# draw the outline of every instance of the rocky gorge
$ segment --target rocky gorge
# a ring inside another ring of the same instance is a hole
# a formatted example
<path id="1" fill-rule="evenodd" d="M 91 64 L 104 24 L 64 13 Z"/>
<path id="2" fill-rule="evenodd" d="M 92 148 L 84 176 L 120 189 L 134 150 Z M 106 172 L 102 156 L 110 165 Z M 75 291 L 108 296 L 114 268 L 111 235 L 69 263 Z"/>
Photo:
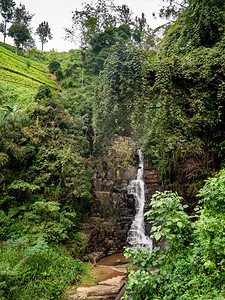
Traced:
<path id="1" fill-rule="evenodd" d="M 81 231 L 87 235 L 89 241 L 88 254 L 90 259 L 94 262 L 103 257 L 114 253 L 121 252 L 126 244 L 127 234 L 129 230 L 135 214 L 135 201 L 134 196 L 128 193 L 128 186 L 130 181 L 135 178 L 138 166 L 137 144 L 131 138 L 127 137 L 116 136 L 113 143 L 105 147 L 105 153 L 101 158 L 97 158 L 94 162 L 93 187 L 93 202 L 89 212 L 84 215 L 83 221 L 81 227 Z M 145 162 L 144 175 L 146 200 L 145 205 L 145 211 L 149 210 L 149 205 L 151 197 L 155 192 L 160 189 L 159 177 L 156 171 L 149 162 Z M 146 221 L 146 234 L 150 231 L 149 226 Z"/>

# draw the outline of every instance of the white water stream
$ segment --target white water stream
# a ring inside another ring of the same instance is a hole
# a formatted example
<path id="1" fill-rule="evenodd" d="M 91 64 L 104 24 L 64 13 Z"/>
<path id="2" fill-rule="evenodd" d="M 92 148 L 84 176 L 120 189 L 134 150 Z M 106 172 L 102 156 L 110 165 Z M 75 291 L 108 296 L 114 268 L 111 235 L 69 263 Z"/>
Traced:
<path id="1" fill-rule="evenodd" d="M 135 242 L 135 246 L 133 247 L 137 248 L 141 246 L 146 247 L 150 250 L 152 250 L 153 245 L 152 241 L 149 237 L 145 235 L 144 216 L 145 193 L 145 186 L 143 178 L 144 170 L 144 162 L 142 156 L 140 148 L 138 151 L 139 161 L 139 166 L 138 170 L 137 177 L 136 179 L 131 181 L 128 187 L 128 193 L 134 195 L 135 197 L 136 214 L 134 220 L 128 233 L 127 242 Z"/>

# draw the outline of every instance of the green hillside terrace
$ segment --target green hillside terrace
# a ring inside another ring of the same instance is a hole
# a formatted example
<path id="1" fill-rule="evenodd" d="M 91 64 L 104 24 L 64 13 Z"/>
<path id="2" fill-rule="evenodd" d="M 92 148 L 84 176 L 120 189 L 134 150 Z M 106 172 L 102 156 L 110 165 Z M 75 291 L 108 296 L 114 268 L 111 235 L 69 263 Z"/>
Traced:
<path id="1" fill-rule="evenodd" d="M 12 84 L 15 86 L 32 90 L 36 89 L 40 85 L 46 84 L 50 87 L 55 90 L 61 90 L 54 81 L 52 81 L 44 65 L 33 61 L 24 57 L 16 55 L 10 51 L 0 46 L 0 83 Z"/>

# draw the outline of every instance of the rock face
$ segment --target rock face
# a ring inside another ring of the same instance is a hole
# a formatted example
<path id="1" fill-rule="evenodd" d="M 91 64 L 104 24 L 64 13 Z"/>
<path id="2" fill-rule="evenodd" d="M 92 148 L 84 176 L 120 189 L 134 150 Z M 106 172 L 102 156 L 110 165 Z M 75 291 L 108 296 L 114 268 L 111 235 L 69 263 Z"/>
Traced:
<path id="1" fill-rule="evenodd" d="M 90 258 L 94 261 L 102 257 L 122 250 L 126 244 L 127 234 L 135 215 L 135 200 L 133 196 L 128 194 L 127 190 L 129 181 L 136 178 L 138 163 L 137 149 L 135 148 L 134 144 L 130 138 L 122 137 L 117 137 L 114 143 L 105 149 L 105 155 L 94 162 L 95 166 L 95 170 L 93 178 L 93 193 L 94 197 L 91 209 L 85 216 L 80 230 L 85 233 L 89 239 L 89 250 Z M 148 164 L 145 171 L 146 191 L 146 210 L 149 210 L 149 202 L 152 194 L 159 189 L 158 176 L 155 170 Z"/>

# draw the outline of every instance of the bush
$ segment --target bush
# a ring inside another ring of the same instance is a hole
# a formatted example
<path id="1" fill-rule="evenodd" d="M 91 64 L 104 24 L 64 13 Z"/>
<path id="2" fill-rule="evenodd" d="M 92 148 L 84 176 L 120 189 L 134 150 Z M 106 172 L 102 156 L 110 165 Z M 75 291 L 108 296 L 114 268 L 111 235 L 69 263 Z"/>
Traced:
<path id="1" fill-rule="evenodd" d="M 41 237 L 33 246 L 26 237 L 24 237 L 17 239 L 11 239 L 0 245 L 0 298 L 3 299 L 17 300 L 34 299 L 62 299 L 63 290 L 67 285 L 76 283 L 78 276 L 83 272 L 83 265 L 81 261 L 73 259 L 63 247 L 55 245 L 49 246 Z"/>
<path id="2" fill-rule="evenodd" d="M 54 74 L 59 68 L 60 70 L 60 63 L 58 61 L 54 60 L 52 60 L 49 65 L 48 67 L 50 72 Z"/>
<path id="3" fill-rule="evenodd" d="M 147 299 L 184 299 L 225 299 L 225 268 L 224 264 L 225 256 L 224 252 L 225 246 L 225 235 L 224 198 L 224 177 L 225 171 L 223 170 L 213 178 L 207 180 L 206 184 L 200 191 L 200 196 L 206 197 L 201 201 L 206 206 L 202 209 L 196 208 L 200 217 L 194 216 L 197 221 L 190 223 L 190 217 L 183 211 L 184 207 L 180 203 L 181 198 L 171 192 L 157 193 L 153 198 L 152 204 L 153 208 L 147 214 L 152 221 L 154 226 L 152 227 L 153 235 L 157 240 L 163 235 L 168 243 L 162 251 L 157 247 L 151 252 L 142 247 L 135 252 L 130 248 L 125 249 L 125 256 L 130 257 L 133 264 L 131 269 L 124 299 L 132 299 L 136 300 Z"/>
<path id="4" fill-rule="evenodd" d="M 55 71 L 55 74 L 58 81 L 62 80 L 63 78 L 63 73 L 61 69 L 59 69 Z"/>
<path id="5" fill-rule="evenodd" d="M 35 100 L 39 100 L 47 98 L 51 98 L 52 94 L 50 87 L 47 85 L 40 85 L 38 88 L 36 95 L 34 96 Z"/>
<path id="6" fill-rule="evenodd" d="M 81 232 L 76 232 L 72 240 L 72 245 L 70 249 L 70 252 L 73 257 L 78 258 L 83 258 L 86 252 L 88 245 L 88 238 L 85 234 Z"/>

